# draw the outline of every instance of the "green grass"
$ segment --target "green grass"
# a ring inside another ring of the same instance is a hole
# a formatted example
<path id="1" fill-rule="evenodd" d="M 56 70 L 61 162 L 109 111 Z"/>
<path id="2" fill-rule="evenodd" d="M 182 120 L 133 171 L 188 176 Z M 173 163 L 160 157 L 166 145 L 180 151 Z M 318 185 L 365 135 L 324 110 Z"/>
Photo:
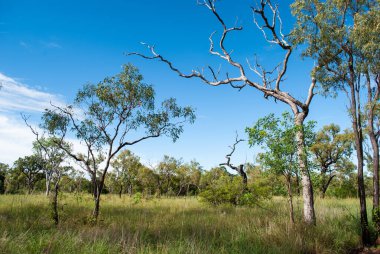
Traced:
<path id="1" fill-rule="evenodd" d="M 201 203 L 195 198 L 175 198 L 144 200 L 137 205 L 132 198 L 113 195 L 102 195 L 100 221 L 96 226 L 90 224 L 88 219 L 93 207 L 91 196 L 87 195 L 78 196 L 65 194 L 60 199 L 61 224 L 56 228 L 51 220 L 48 199 L 41 195 L 0 195 L 0 253 L 164 253 L 314 253 L 346 253 L 359 246 L 358 223 L 358 201 L 353 199 L 339 200 L 338 199 L 316 200 L 317 226 L 308 231 L 303 223 L 298 223 L 293 227 L 289 224 L 286 200 L 282 198 L 274 198 L 261 204 L 265 209 L 259 207 L 247 208 L 222 207 L 214 208 Z M 297 221 L 301 218 L 301 204 L 299 199 L 296 205 Z"/>

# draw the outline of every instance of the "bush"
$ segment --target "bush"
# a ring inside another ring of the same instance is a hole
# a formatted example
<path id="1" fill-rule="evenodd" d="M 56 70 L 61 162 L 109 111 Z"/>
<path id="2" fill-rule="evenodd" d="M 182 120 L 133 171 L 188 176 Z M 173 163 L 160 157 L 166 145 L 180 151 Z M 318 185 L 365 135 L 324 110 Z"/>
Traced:
<path id="1" fill-rule="evenodd" d="M 209 183 L 204 190 L 200 192 L 199 196 L 202 201 L 216 206 L 222 204 L 243 205 L 253 205 L 257 200 L 254 194 L 248 190 L 244 190 L 241 178 L 238 176 L 223 175 Z"/>

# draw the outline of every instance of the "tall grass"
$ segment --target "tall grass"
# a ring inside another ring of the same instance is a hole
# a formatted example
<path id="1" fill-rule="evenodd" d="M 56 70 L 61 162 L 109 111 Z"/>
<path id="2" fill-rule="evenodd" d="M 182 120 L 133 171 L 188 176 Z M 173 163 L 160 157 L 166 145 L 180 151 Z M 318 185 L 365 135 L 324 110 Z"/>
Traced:
<path id="1" fill-rule="evenodd" d="M 51 218 L 48 201 L 45 196 L 6 195 L 0 196 L 0 253 L 198 253 L 345 253 L 359 246 L 359 235 L 357 201 L 352 199 L 339 200 L 335 199 L 316 200 L 317 226 L 308 231 L 303 223 L 297 223 L 293 228 L 289 222 L 286 199 L 274 198 L 260 204 L 261 207 L 244 208 L 226 207 L 210 207 L 201 203 L 195 198 L 168 198 L 144 200 L 136 204 L 136 200 L 125 196 L 121 198 L 115 195 L 103 195 L 100 219 L 97 225 L 92 225 L 89 220 L 93 204 L 91 196 L 63 194 L 60 198 L 59 210 L 61 217 L 60 226 L 55 226 Z M 301 218 L 301 204 L 299 200 L 295 205 L 297 220 Z"/>

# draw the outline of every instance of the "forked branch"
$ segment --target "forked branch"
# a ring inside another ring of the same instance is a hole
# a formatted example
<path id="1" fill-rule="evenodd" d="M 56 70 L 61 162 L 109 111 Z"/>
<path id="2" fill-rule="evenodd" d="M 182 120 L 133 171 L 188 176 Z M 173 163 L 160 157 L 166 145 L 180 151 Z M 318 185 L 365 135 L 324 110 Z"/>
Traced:
<path id="1" fill-rule="evenodd" d="M 244 188 L 248 187 L 247 186 L 247 176 L 244 170 L 244 164 L 240 164 L 239 166 L 236 166 L 231 163 L 231 157 L 233 153 L 234 153 L 236 149 L 236 145 L 241 142 L 246 141 L 242 139 L 238 139 L 238 134 L 236 134 L 235 142 L 231 147 L 230 145 L 231 151 L 230 153 L 226 155 L 227 162 L 218 164 L 221 166 L 227 166 L 232 169 L 236 171 L 242 177 L 243 181 Z"/>
<path id="2" fill-rule="evenodd" d="M 286 92 L 281 91 L 280 86 L 284 79 L 287 70 L 288 62 L 292 52 L 292 46 L 286 41 L 286 37 L 283 32 L 283 25 L 277 5 L 273 5 L 270 0 L 261 0 L 258 8 L 252 8 L 254 16 L 254 22 L 262 32 L 267 41 L 278 46 L 285 51 L 285 56 L 281 63 L 270 71 L 266 71 L 258 62 L 253 66 L 247 61 L 249 69 L 261 78 L 261 82 L 256 82 L 247 77 L 245 67 L 240 63 L 234 60 L 231 55 L 232 51 L 227 50 L 225 46 L 225 38 L 233 31 L 239 31 L 244 29 L 240 26 L 235 25 L 228 28 L 225 22 L 216 9 L 216 0 L 198 0 L 198 4 L 205 7 L 211 11 L 218 21 L 222 28 L 222 32 L 219 41 L 219 45 L 220 51 L 215 49 L 214 37 L 217 32 L 213 32 L 209 38 L 210 44 L 209 52 L 213 55 L 217 56 L 237 70 L 239 74 L 233 76 L 228 73 L 226 73 L 224 78 L 219 78 L 219 71 L 215 71 L 211 66 L 206 66 L 210 73 L 209 75 L 205 75 L 203 71 L 195 70 L 188 74 L 183 72 L 175 66 L 172 62 L 156 52 L 154 47 L 143 42 L 142 44 L 147 46 L 151 55 L 146 55 L 136 52 L 129 53 L 128 55 L 136 55 L 146 59 L 154 60 L 156 59 L 166 64 L 169 68 L 180 76 L 186 78 L 199 78 L 205 83 L 212 86 L 228 85 L 239 90 L 247 86 L 250 86 L 262 92 L 265 98 L 272 97 L 276 100 L 279 100 L 289 105 L 295 114 L 301 111 L 307 115 L 309 105 L 314 94 L 313 91 L 316 81 L 313 79 L 309 89 L 308 96 L 305 102 L 301 102 Z M 260 18 L 262 25 L 256 20 L 256 15 Z"/>

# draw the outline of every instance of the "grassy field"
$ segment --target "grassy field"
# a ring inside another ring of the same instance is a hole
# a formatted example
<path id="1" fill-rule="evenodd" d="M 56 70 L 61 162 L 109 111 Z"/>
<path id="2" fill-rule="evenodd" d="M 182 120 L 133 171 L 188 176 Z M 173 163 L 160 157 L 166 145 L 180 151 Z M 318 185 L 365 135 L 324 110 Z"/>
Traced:
<path id="1" fill-rule="evenodd" d="M 97 225 L 91 225 L 88 219 L 93 205 L 91 196 L 85 195 L 64 194 L 60 199 L 61 224 L 56 228 L 51 220 L 48 199 L 42 195 L 0 195 L 0 253 L 170 253 L 320 253 L 346 253 L 359 246 L 358 201 L 351 199 L 340 200 L 334 199 L 316 200 L 317 221 L 318 225 L 311 230 L 306 231 L 305 226 L 299 223 L 292 228 L 289 224 L 286 200 L 282 198 L 275 198 L 261 203 L 261 207 L 245 208 L 223 207 L 214 208 L 201 203 L 195 198 L 167 198 L 144 200 L 136 204 L 133 198 L 108 195 L 102 197 L 100 221 Z M 296 205 L 297 219 L 301 217 L 301 204 L 299 199 Z"/>

